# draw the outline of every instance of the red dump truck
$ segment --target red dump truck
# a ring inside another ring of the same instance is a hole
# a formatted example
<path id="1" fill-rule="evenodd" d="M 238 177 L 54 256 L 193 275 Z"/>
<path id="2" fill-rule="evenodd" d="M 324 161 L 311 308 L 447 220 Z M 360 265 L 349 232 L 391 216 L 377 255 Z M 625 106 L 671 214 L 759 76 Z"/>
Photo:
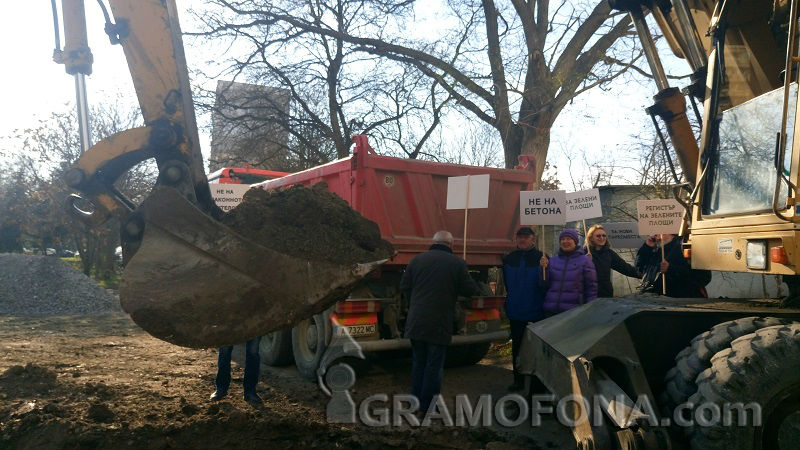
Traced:
<path id="1" fill-rule="evenodd" d="M 464 210 L 446 210 L 448 177 L 484 174 L 490 174 L 489 208 L 469 210 L 466 258 L 470 271 L 485 295 L 460 299 L 457 305 L 455 333 L 448 355 L 448 365 L 474 364 L 484 357 L 492 341 L 507 339 L 509 333 L 501 328 L 501 318 L 505 297 L 493 290 L 503 254 L 513 248 L 512 236 L 518 225 L 519 191 L 529 189 L 535 178 L 532 168 L 510 170 L 405 159 L 378 155 L 369 145 L 366 135 L 354 137 L 355 146 L 352 156 L 258 184 L 252 188 L 275 189 L 296 184 L 313 185 L 325 181 L 329 190 L 343 198 L 362 215 L 378 224 L 383 238 L 392 243 L 397 251 L 396 256 L 373 275 L 364 288 L 352 293 L 349 299 L 338 303 L 324 312 L 301 322 L 292 329 L 274 332 L 262 339 L 261 354 L 263 363 L 276 366 L 290 364 L 293 359 L 302 376 L 314 380 L 323 354 L 332 336 L 345 330 L 358 341 L 363 352 L 372 352 L 410 348 L 409 340 L 401 338 L 409 304 L 399 294 L 399 284 L 404 268 L 414 256 L 428 250 L 435 231 L 448 230 L 455 236 L 454 252 L 460 255 L 463 251 Z"/>
<path id="2" fill-rule="evenodd" d="M 285 176 L 291 174 L 287 172 L 283 172 L 254 168 L 249 165 L 243 168 L 222 168 L 207 175 L 209 184 L 254 184 L 262 181 Z"/>

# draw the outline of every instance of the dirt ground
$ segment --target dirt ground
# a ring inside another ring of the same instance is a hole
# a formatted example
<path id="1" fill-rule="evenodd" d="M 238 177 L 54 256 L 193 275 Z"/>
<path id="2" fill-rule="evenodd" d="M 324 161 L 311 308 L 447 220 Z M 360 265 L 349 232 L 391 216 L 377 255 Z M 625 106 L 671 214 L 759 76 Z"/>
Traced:
<path id="1" fill-rule="evenodd" d="M 208 401 L 216 368 L 216 351 L 184 349 L 150 337 L 135 325 L 125 314 L 36 318 L 0 317 L 0 449 L 178 449 L 334 448 L 471 449 L 537 449 L 570 447 L 569 432 L 547 417 L 541 426 L 531 427 L 528 422 L 515 428 L 446 427 L 436 420 L 432 427 L 371 427 L 364 425 L 327 424 L 325 411 L 328 398 L 315 384 L 299 379 L 294 368 L 266 368 L 257 389 L 264 400 L 264 407 L 254 408 L 241 399 L 242 370 L 234 363 L 233 382 L 228 398 L 216 404 Z M 445 370 L 444 398 L 461 392 L 475 397 L 487 393 L 501 398 L 511 378 L 508 357 L 496 359 L 486 358 L 478 366 Z M 358 370 L 356 386 L 351 390 L 356 403 L 373 393 L 407 393 L 410 365 L 408 357 L 363 364 Z"/>

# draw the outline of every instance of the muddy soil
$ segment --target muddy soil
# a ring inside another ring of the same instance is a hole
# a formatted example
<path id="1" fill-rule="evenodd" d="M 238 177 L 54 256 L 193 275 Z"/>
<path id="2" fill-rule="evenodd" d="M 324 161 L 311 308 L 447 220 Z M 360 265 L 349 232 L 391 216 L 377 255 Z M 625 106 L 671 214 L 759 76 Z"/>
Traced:
<path id="1" fill-rule="evenodd" d="M 213 449 L 309 448 L 404 449 L 529 449 L 562 448 L 570 445 L 569 432 L 547 418 L 539 428 L 526 424 L 514 429 L 445 427 L 435 422 L 432 427 L 376 427 L 328 424 L 324 411 L 329 398 L 314 384 L 299 379 L 294 368 L 264 369 L 257 390 L 264 400 L 264 407 L 254 408 L 241 399 L 241 369 L 234 363 L 233 382 L 228 398 L 216 404 L 208 401 L 216 368 L 216 351 L 181 348 L 148 336 L 123 314 L 40 318 L 0 317 L 0 449 Z M 478 366 L 446 370 L 443 394 L 447 397 L 458 393 L 503 395 L 510 379 L 509 358 L 486 359 Z M 360 367 L 353 392 L 356 403 L 370 394 L 408 392 L 409 360 L 395 359 Z"/>
<path id="2" fill-rule="evenodd" d="M 241 203 L 222 218 L 223 223 L 247 237 L 267 247 L 286 254 L 312 260 L 320 260 L 337 263 L 362 263 L 385 259 L 394 253 L 391 244 L 381 239 L 378 226 L 355 211 L 340 197 L 327 190 L 327 183 L 319 183 L 311 187 L 297 185 L 284 189 L 267 191 L 262 189 L 251 189 L 245 194 Z"/>

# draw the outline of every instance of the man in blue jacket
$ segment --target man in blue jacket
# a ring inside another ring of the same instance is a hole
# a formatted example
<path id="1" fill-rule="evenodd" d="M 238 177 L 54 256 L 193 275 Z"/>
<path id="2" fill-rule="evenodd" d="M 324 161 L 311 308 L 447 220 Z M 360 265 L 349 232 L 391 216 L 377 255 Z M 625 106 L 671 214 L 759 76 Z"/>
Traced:
<path id="1" fill-rule="evenodd" d="M 513 384 L 509 387 L 509 391 L 518 391 L 522 389 L 524 384 L 523 378 L 517 369 L 517 359 L 524 332 L 528 323 L 544 319 L 543 305 L 546 287 L 540 286 L 542 277 L 541 268 L 541 260 L 544 256 L 542 252 L 534 247 L 535 239 L 533 230 L 529 227 L 521 227 L 516 234 L 516 241 L 517 249 L 505 256 L 503 260 L 503 272 L 507 294 L 506 301 L 506 313 L 510 322 L 510 331 L 512 342 L 512 358 L 514 378 Z"/>

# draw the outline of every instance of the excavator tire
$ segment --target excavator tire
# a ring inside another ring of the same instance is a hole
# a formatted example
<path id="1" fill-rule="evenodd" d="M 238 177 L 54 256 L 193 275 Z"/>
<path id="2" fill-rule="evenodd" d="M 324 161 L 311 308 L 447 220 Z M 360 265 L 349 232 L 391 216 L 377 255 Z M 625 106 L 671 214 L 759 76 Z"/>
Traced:
<path id="1" fill-rule="evenodd" d="M 740 337 L 754 332 L 759 329 L 776 325 L 792 323 L 788 320 L 769 317 L 747 317 L 721 323 L 716 325 L 709 330 L 695 337 L 688 346 L 678 353 L 675 359 L 676 365 L 667 372 L 665 379 L 665 390 L 661 398 L 661 403 L 665 417 L 671 417 L 676 407 L 686 402 L 697 390 L 696 379 L 698 375 L 711 366 L 711 361 L 714 355 L 723 350 L 730 347 L 731 342 Z"/>
<path id="2" fill-rule="evenodd" d="M 278 367 L 282 367 L 291 364 L 294 360 L 292 346 L 292 334 L 291 329 L 284 329 L 272 332 L 262 337 L 259 350 L 262 363 L 269 366 Z"/>
<path id="3" fill-rule="evenodd" d="M 295 364 L 301 377 L 313 382 L 317 381 L 317 370 L 319 366 L 326 349 L 326 336 L 327 330 L 325 324 L 326 314 L 317 314 L 312 317 L 304 320 L 297 324 L 291 331 L 291 341 Z"/>
<path id="4" fill-rule="evenodd" d="M 777 449 L 796 448 L 800 438 L 800 322 L 763 328 L 733 341 L 730 347 L 716 354 L 711 361 L 711 367 L 702 372 L 697 379 L 698 391 L 689 400 L 695 405 L 694 424 L 690 429 L 691 449 Z M 754 405 L 760 405 L 760 426 L 754 420 Z M 744 409 L 730 408 L 737 405 L 744 405 Z"/>

